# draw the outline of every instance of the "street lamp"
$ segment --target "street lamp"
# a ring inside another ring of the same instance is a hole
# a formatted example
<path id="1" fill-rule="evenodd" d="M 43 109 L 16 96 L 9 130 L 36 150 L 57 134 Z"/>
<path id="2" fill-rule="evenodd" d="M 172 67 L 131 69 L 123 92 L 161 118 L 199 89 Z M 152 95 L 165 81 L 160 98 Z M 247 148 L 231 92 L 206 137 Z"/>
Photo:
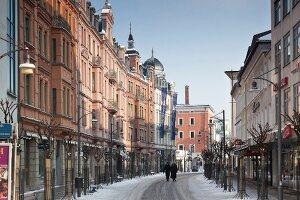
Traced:
<path id="1" fill-rule="evenodd" d="M 77 154 L 78 164 L 77 168 L 78 176 L 75 180 L 75 185 L 77 188 L 77 196 L 80 197 L 81 195 L 81 189 L 83 185 L 83 177 L 81 177 L 81 138 L 80 127 L 80 123 L 81 119 L 89 114 L 94 113 L 91 111 L 87 112 L 87 113 L 80 117 L 80 105 L 78 102 L 78 114 L 77 127 L 78 131 L 77 142 Z M 92 122 L 97 122 L 97 120 L 96 119 L 92 119 Z"/>
<path id="2" fill-rule="evenodd" d="M 223 167 L 223 172 L 224 172 L 223 176 L 223 180 L 224 190 L 227 190 L 226 177 L 226 168 L 225 170 L 226 164 L 226 148 L 225 141 L 226 143 L 225 136 L 225 110 L 223 110 L 223 111 L 211 117 L 209 117 L 217 120 L 221 122 L 222 122 L 223 130 L 223 141 L 222 140 L 221 144 L 223 143 L 223 160 L 222 158 L 223 165 L 222 163 Z M 220 114 L 221 114 L 222 112 L 222 119 L 220 119 L 216 116 Z M 222 144 L 221 146 L 221 153 L 222 151 Z M 210 122 L 212 122 L 211 120 Z"/>
<path id="3" fill-rule="evenodd" d="M 282 180 L 282 163 L 281 165 L 282 159 L 282 154 L 281 156 L 282 150 L 282 144 L 281 125 L 281 94 L 282 90 L 281 79 L 281 68 L 282 67 L 278 66 L 266 72 L 259 76 L 253 78 L 254 80 L 258 79 L 266 81 L 270 83 L 276 88 L 277 88 L 278 102 L 278 112 L 276 118 L 277 116 L 278 128 L 277 134 L 278 142 L 278 173 L 277 175 L 279 180 L 278 183 L 278 199 L 281 200 L 283 199 Z M 264 75 L 276 69 L 277 71 L 277 84 L 269 80 L 262 77 Z M 258 90 L 256 81 L 253 81 L 252 84 L 252 90 Z"/>
<path id="4" fill-rule="evenodd" d="M 209 149 L 211 150 L 212 138 L 212 134 L 211 130 L 214 125 L 213 120 L 211 119 L 209 119 L 209 123 L 208 123 L 210 131 L 209 145 Z"/>
<path id="5" fill-rule="evenodd" d="M 33 70 L 35 69 L 35 65 L 31 63 L 30 62 L 29 48 L 27 47 L 23 48 L 22 48 L 10 50 L 8 52 L 4 53 L 1 56 L 0 54 L 0 59 L 1 59 L 6 56 L 11 54 L 12 53 L 19 51 L 26 51 L 26 62 L 19 65 L 20 72 L 23 74 L 33 74 Z M 7 40 L 1 37 L 0 36 L 0 40 L 2 40 L 9 43 L 11 42 Z"/>

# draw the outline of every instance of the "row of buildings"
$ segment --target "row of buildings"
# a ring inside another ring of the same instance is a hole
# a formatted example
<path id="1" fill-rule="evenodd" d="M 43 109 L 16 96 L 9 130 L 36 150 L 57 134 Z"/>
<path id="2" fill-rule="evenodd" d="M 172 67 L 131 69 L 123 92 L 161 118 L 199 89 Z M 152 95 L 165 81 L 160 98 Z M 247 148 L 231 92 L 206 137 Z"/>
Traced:
<path id="1" fill-rule="evenodd" d="M 244 65 L 237 71 L 227 71 L 226 73 L 232 81 L 232 86 L 231 95 L 234 103 L 232 108 L 233 112 L 232 118 L 233 120 L 232 138 L 241 139 L 243 143 L 236 152 L 236 155 L 244 155 L 243 159 L 245 163 L 245 173 L 246 177 L 255 179 L 259 170 L 258 167 L 259 157 L 255 150 L 255 144 L 248 131 L 253 127 L 257 128 L 259 124 L 266 125 L 264 124 L 269 123 L 273 130 L 268 136 L 265 142 L 268 143 L 267 158 L 267 177 L 269 185 L 277 186 L 280 182 L 285 187 L 296 189 L 297 185 L 297 170 L 299 153 L 296 134 L 294 132 L 291 137 L 286 137 L 285 132 L 287 121 L 283 115 L 290 116 L 294 114 L 293 110 L 299 112 L 300 105 L 299 96 L 300 80 L 299 76 L 300 64 L 300 0 L 271 0 L 271 30 L 254 35 L 245 58 Z M 281 154 L 281 163 L 278 157 L 278 129 L 282 137 Z M 280 91 L 283 95 L 279 95 L 278 82 L 281 86 Z M 282 173 L 278 172 L 281 168 Z"/>
<path id="2" fill-rule="evenodd" d="M 127 47 L 121 46 L 113 36 L 114 17 L 110 3 L 106 0 L 99 15 L 89 1 L 83 0 L 27 0 L 17 1 L 5 0 L 0 2 L 2 23 L 0 50 L 2 55 L 0 60 L 1 100 L 15 103 L 17 109 L 13 112 L 9 123 L 14 123 L 15 130 L 13 140 L 2 140 L 13 145 L 13 154 L 9 169 L 11 170 L 9 190 L 13 199 L 38 197 L 37 198 L 53 199 L 74 194 L 75 178 L 84 178 L 84 184 L 94 184 L 111 181 L 118 176 L 127 177 L 147 174 L 160 171 L 166 160 L 171 161 L 175 160 L 175 108 L 177 100 L 174 83 L 167 82 L 163 65 L 153 55 L 143 63 L 134 43 L 134 39 L 130 28 Z M 33 75 L 19 73 L 18 66 L 26 60 L 25 46 L 29 49 L 30 62 L 36 66 Z M 46 190 L 50 183 L 53 187 L 53 193 Z M 1 122 L 4 114 L 0 112 Z M 78 185 L 81 179 L 76 179 Z"/>

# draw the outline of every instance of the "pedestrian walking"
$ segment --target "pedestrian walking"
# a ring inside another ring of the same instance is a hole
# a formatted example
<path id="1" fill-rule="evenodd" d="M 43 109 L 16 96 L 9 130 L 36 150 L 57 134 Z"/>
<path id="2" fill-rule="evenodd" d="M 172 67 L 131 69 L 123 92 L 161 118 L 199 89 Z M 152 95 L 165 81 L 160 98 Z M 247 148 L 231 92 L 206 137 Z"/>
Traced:
<path id="1" fill-rule="evenodd" d="M 166 176 L 166 180 L 169 181 L 170 173 L 171 168 L 169 163 L 168 161 L 164 167 L 164 171 Z"/>
<path id="2" fill-rule="evenodd" d="M 171 166 L 171 170 L 170 168 L 171 172 L 171 178 L 174 180 L 172 181 L 176 181 L 176 177 L 178 169 L 176 164 L 174 162 Z"/>

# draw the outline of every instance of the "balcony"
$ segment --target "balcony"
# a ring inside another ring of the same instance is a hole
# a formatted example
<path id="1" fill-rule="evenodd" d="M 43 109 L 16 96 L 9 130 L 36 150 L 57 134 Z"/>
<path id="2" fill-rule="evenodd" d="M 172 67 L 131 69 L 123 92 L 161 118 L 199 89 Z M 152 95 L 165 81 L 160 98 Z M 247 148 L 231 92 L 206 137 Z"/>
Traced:
<path id="1" fill-rule="evenodd" d="M 108 112 L 113 115 L 116 113 L 117 113 L 118 109 L 118 105 L 117 101 L 113 100 L 108 100 Z"/>
<path id="2" fill-rule="evenodd" d="M 146 99 L 144 94 L 142 93 L 137 93 L 136 96 L 136 100 L 141 101 L 145 101 Z"/>
<path id="3" fill-rule="evenodd" d="M 121 90 L 124 91 L 125 89 L 123 85 L 123 82 L 121 80 L 117 85 L 117 90 Z"/>
<path id="4" fill-rule="evenodd" d="M 115 70 L 113 69 L 109 69 L 109 70 L 106 74 L 106 75 L 108 78 L 110 83 L 112 83 L 112 84 L 117 82 L 117 74 Z"/>
<path id="5" fill-rule="evenodd" d="M 92 58 L 92 62 L 93 66 L 100 66 L 102 62 L 101 59 L 101 57 L 99 56 L 95 56 Z"/>
<path id="6" fill-rule="evenodd" d="M 52 21 L 54 29 L 55 28 L 59 28 L 63 29 L 70 34 L 71 34 L 71 28 L 67 21 L 61 16 L 57 15 L 59 16 L 53 16 Z"/>

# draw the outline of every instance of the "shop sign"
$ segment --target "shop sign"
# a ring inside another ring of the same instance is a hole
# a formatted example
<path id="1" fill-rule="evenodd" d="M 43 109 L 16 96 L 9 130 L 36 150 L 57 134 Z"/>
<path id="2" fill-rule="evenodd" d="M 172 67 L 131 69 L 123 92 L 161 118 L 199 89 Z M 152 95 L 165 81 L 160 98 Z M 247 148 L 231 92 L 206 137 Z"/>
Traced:
<path id="1" fill-rule="evenodd" d="M 0 146 L 0 200 L 10 200 L 11 198 L 11 166 L 12 148 L 11 144 L 5 143 L 1 143 Z"/>
<path id="2" fill-rule="evenodd" d="M 287 124 L 284 128 L 283 134 L 283 138 L 286 139 L 287 139 L 292 136 L 293 132 L 293 130 L 291 124 Z"/>
<path id="3" fill-rule="evenodd" d="M 1 123 L 3 124 L 0 124 L 0 139 L 12 139 L 12 138 L 13 134 L 12 136 L 13 131 L 12 124 L 5 123 Z"/>

